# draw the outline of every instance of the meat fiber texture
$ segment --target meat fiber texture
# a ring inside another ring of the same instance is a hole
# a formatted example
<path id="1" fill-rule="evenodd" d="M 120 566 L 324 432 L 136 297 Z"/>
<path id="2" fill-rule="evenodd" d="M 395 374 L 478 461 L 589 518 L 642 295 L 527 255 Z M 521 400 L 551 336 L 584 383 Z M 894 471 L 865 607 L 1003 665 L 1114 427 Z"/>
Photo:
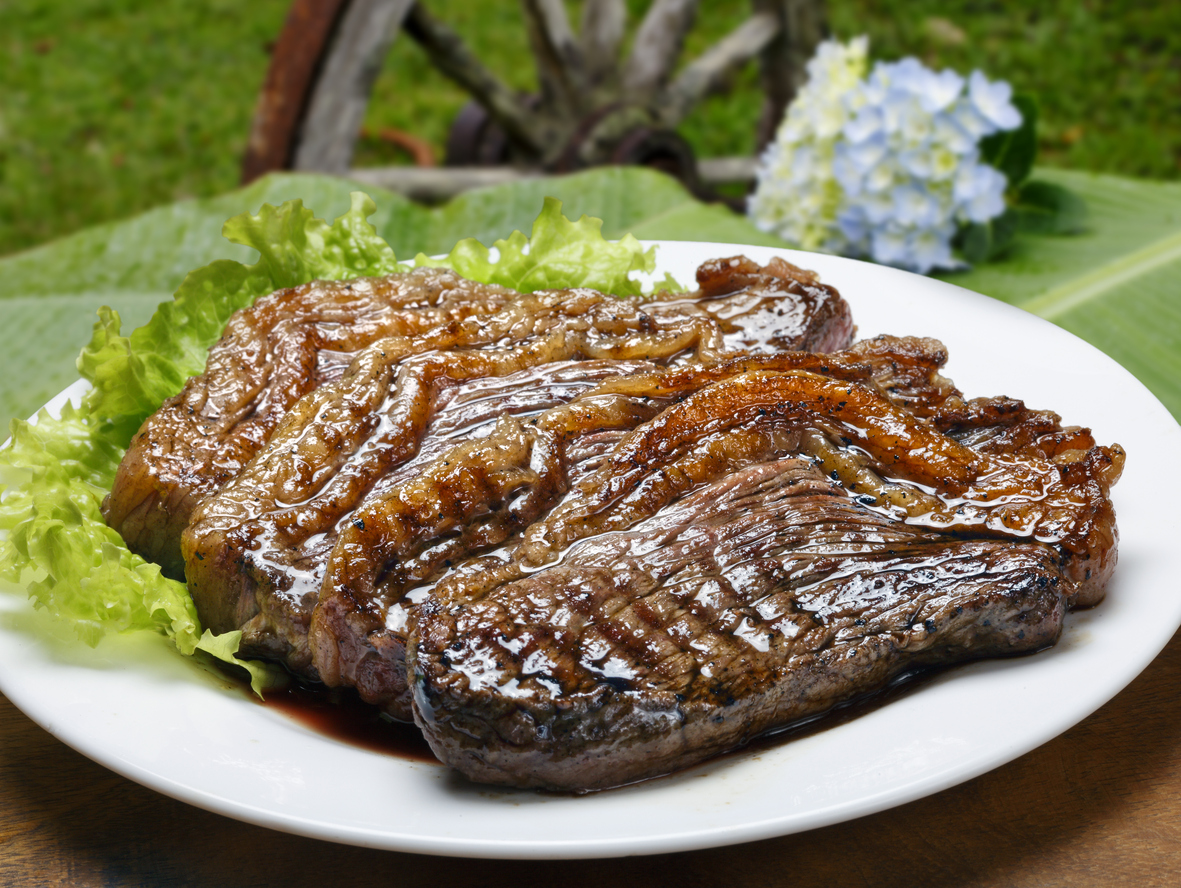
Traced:
<path id="1" fill-rule="evenodd" d="M 355 511 L 333 545 L 309 630 L 309 647 L 326 684 L 350 684 L 397 715 L 410 708 L 439 758 L 480 781 L 569 790 L 598 789 L 667 772 L 880 687 L 907 669 L 1038 650 L 1058 638 L 1066 608 L 1096 603 L 1116 561 L 1115 517 L 1108 494 L 1123 465 L 1121 449 L 1097 446 L 1087 429 L 1061 427 L 1058 417 L 1007 398 L 967 400 L 939 372 L 947 352 L 934 340 L 881 337 L 837 353 L 752 356 L 615 378 L 522 424 L 504 421 L 483 438 L 462 443 Z M 442 546 L 448 563 L 423 567 Z"/>
<path id="2" fill-rule="evenodd" d="M 185 576 L 179 538 L 198 503 L 236 476 L 265 443 L 294 404 L 306 394 L 341 378 L 358 354 L 375 343 L 393 340 L 400 357 L 446 349 L 482 347 L 519 340 L 540 329 L 546 320 L 532 315 L 539 303 L 503 287 L 474 283 L 449 271 L 425 268 L 379 278 L 313 282 L 273 293 L 234 315 L 218 343 L 211 349 L 205 369 L 145 422 L 133 439 L 102 512 L 134 552 L 158 564 L 174 579 Z M 753 347 L 757 350 L 841 347 L 852 333 L 852 320 L 844 300 L 809 273 L 779 261 L 764 270 L 747 260 L 707 263 L 696 300 L 709 305 L 692 310 L 688 300 L 668 296 L 654 300 L 605 298 L 639 318 L 646 317 L 640 306 L 650 306 L 651 316 L 697 316 L 687 324 L 699 335 L 706 320 L 714 323 L 708 348 Z M 551 328 L 562 320 L 561 308 L 548 318 Z"/>
<path id="3" fill-rule="evenodd" d="M 161 565 L 167 575 L 184 578 L 179 539 L 197 503 L 235 476 L 270 436 L 289 408 L 304 394 L 341 377 L 356 352 L 390 335 L 416 338 L 424 350 L 431 347 L 433 334 L 469 317 L 501 310 L 514 294 L 505 288 L 476 285 L 448 272 L 422 269 L 383 278 L 315 282 L 266 295 L 250 308 L 235 313 L 218 343 L 211 349 L 204 373 L 193 378 L 141 426 L 120 466 L 111 493 L 103 505 L 104 517 L 134 552 Z"/>
<path id="4" fill-rule="evenodd" d="M 307 643 L 308 627 L 332 552 L 343 529 L 363 524 L 363 507 L 425 469 L 435 457 L 465 440 L 480 441 L 495 429 L 521 429 L 531 416 L 589 393 L 608 378 L 649 372 L 661 365 L 712 363 L 736 353 L 774 353 L 797 348 L 834 348 L 848 343 L 853 326 L 846 302 L 812 275 L 779 260 L 762 269 L 745 258 L 709 262 L 698 272 L 700 291 L 687 295 L 625 300 L 588 290 L 483 295 L 477 284 L 452 285 L 455 291 L 474 292 L 484 309 L 416 334 L 386 335 L 358 353 L 342 378 L 326 381 L 287 407 L 261 451 L 231 476 L 208 481 L 219 488 L 193 511 L 182 544 L 187 582 L 204 624 L 218 632 L 243 629 L 242 653 L 276 659 L 307 678 L 342 684 L 337 657 L 325 669 Z M 541 489 L 515 503 L 510 514 L 456 528 L 408 567 L 419 582 L 431 579 L 467 553 L 500 544 L 536 519 L 564 488 Z M 344 683 L 357 685 L 365 698 L 410 718 L 401 655 L 404 640 L 400 635 L 396 653 L 374 659 L 359 647 L 360 671 L 346 663 Z M 659 401 L 615 400 L 613 412 L 584 446 L 605 447 L 613 433 L 656 415 Z M 162 410 L 169 418 L 186 415 L 179 401 Z M 371 665 L 387 671 L 396 660 L 395 676 L 366 674 Z M 433 294 L 421 301 L 436 313 L 441 300 Z M 241 418 L 227 435 L 243 441 L 237 430 L 250 420 Z M 189 387 L 206 392 L 216 386 L 207 379 Z M 159 479 L 164 473 L 137 470 L 139 478 Z M 438 288 L 438 276 L 424 279 Z"/>
<path id="5" fill-rule="evenodd" d="M 868 386 L 815 373 L 749 371 L 705 386 L 622 438 L 607 460 L 501 557 L 458 566 L 420 607 L 407 652 L 416 720 L 439 758 L 477 781 L 572 791 L 603 789 L 678 769 L 881 687 L 905 671 L 1034 651 L 1055 643 L 1068 607 L 1097 601 L 1116 561 L 1115 515 L 1107 495 L 1123 464 L 1121 449 L 1095 446 L 1083 429 L 1036 431 L 1048 417 L 981 402 L 923 422 Z M 1018 422 L 968 428 L 966 418 L 988 421 L 1002 414 Z M 969 446 L 936 430 L 940 421 L 952 422 Z"/>

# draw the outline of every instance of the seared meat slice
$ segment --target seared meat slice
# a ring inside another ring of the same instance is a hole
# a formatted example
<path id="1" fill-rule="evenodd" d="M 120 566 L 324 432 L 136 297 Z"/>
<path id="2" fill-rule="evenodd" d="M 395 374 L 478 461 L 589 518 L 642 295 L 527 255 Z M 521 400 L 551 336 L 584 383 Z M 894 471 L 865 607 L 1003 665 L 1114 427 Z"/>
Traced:
<path id="1" fill-rule="evenodd" d="M 419 611 L 408 649 L 416 718 L 438 757 L 480 781 L 568 790 L 598 789 L 668 772 L 877 688 L 906 669 L 1039 649 L 1057 639 L 1067 606 L 1096 598 L 1115 563 L 1115 519 L 1107 493 L 1123 465 L 1119 447 L 1045 455 L 971 449 L 896 407 L 869 387 L 812 374 L 756 371 L 710 384 L 624 436 L 595 475 L 587 478 L 501 557 L 462 566 L 438 583 Z M 352 590 L 365 588 L 368 573 L 354 564 Z"/>
<path id="2" fill-rule="evenodd" d="M 859 505 L 808 460 L 788 458 L 741 469 L 627 530 L 607 532 L 569 550 L 559 564 L 502 585 L 476 600 L 431 599 L 423 606 L 411 652 L 417 719 L 437 756 L 475 781 L 566 790 L 600 789 L 670 772 L 878 688 L 909 669 L 1037 650 L 1057 640 L 1066 608 L 1064 583 L 1052 549 L 1036 544 L 959 539 L 886 519 Z"/>
<path id="3" fill-rule="evenodd" d="M 743 350 L 755 353 L 772 353 L 791 350 L 826 352 L 846 347 L 853 336 L 853 321 L 847 305 L 832 287 L 820 283 L 817 273 L 799 268 L 777 257 L 763 267 L 745 256 L 706 261 L 697 271 L 698 291 L 692 296 L 723 325 L 729 350 Z"/>
<path id="4" fill-rule="evenodd" d="M 827 376 L 829 383 L 863 380 L 868 414 L 883 405 L 892 409 L 891 416 L 915 425 L 916 420 L 890 403 L 926 404 L 929 412 L 963 412 L 964 402 L 955 388 L 937 372 L 946 354 L 938 341 L 882 338 L 840 353 L 817 355 L 799 353 L 770 357 L 736 358 L 711 367 L 691 367 L 611 380 L 564 408 L 554 408 L 524 426 L 503 422 L 492 436 L 452 451 L 408 483 L 381 496 L 370 496 L 355 513 L 334 547 L 311 631 L 312 656 L 325 683 L 357 686 L 364 698 L 403 718 L 409 710 L 404 661 L 405 640 L 428 585 L 450 563 L 509 539 L 521 527 L 520 503 L 545 513 L 558 495 L 570 490 L 557 515 L 585 489 L 609 491 L 649 463 L 651 455 L 634 449 L 622 458 L 614 449 L 627 432 L 657 412 L 707 386 L 740 377 L 773 383 L 781 372 L 805 369 Z M 821 447 L 816 435 L 808 436 L 814 459 L 843 477 L 862 498 L 893 497 L 913 508 L 932 499 L 915 488 L 897 489 L 883 481 L 852 449 Z M 513 564 L 480 561 L 458 568 L 486 578 L 499 576 Z M 971 461 L 975 455 L 920 422 L 916 428 Z M 588 533 L 595 518 L 572 520 Z M 701 435 L 720 420 L 713 418 L 696 429 Z M 698 476 L 673 473 L 682 482 Z M 615 467 L 608 472 L 601 467 L 610 459 Z"/>
<path id="5" fill-rule="evenodd" d="M 171 577 L 184 575 L 179 539 L 197 504 L 235 476 L 267 440 L 287 411 L 305 394 L 341 377 L 356 353 L 383 338 L 401 336 L 406 354 L 450 348 L 494 345 L 501 339 L 520 341 L 529 323 L 528 310 L 506 315 L 504 311 L 520 295 L 501 287 L 476 284 L 444 270 L 418 269 L 406 274 L 341 282 L 317 282 L 273 294 L 233 316 L 221 341 L 211 349 L 205 373 L 188 381 L 182 391 L 145 422 L 128 449 L 103 513 L 133 551 L 160 564 Z M 646 303 L 652 316 L 693 316 L 712 321 L 713 349 L 768 351 L 786 348 L 821 350 L 844 347 L 853 333 L 848 306 L 835 290 L 818 283 L 813 275 L 778 259 L 763 268 L 742 257 L 703 265 L 700 293 Z M 645 299 L 615 300 L 634 316 Z M 482 325 L 475 318 L 497 314 L 500 322 Z"/>
<path id="6" fill-rule="evenodd" d="M 475 315 L 498 311 L 516 294 L 508 289 L 474 284 L 452 273 L 433 269 L 418 269 L 408 273 L 346 281 L 319 281 L 269 294 L 231 317 L 221 338 L 210 351 L 204 373 L 193 378 L 142 425 L 131 444 L 102 509 L 108 524 L 121 533 L 130 550 L 161 565 L 167 575 L 183 578 L 179 539 L 197 503 L 238 473 L 265 442 L 290 407 L 305 393 L 341 376 L 356 352 L 389 335 L 421 337 Z M 427 337 L 423 349 L 433 347 Z"/>
<path id="7" fill-rule="evenodd" d="M 403 363 L 392 379 L 390 397 L 374 411 L 363 407 L 355 416 L 366 435 L 360 443 L 349 438 L 349 461 L 328 468 L 335 473 L 331 480 L 313 476 L 307 496 L 301 491 L 244 521 L 244 505 L 258 505 L 248 484 L 275 462 L 296 467 L 290 448 L 278 445 L 245 469 L 245 480 L 232 484 L 198 508 L 184 539 L 189 589 L 204 624 L 216 632 L 243 629 L 239 654 L 279 660 L 304 677 L 317 678 L 307 646 L 307 631 L 312 609 L 317 602 L 328 556 L 343 524 L 352 520 L 356 500 L 378 495 L 417 476 L 426 466 L 464 440 L 485 437 L 502 416 L 526 417 L 566 402 L 618 373 L 642 373 L 655 365 L 634 361 L 562 361 L 524 369 L 506 376 L 463 378 L 462 354 L 415 356 Z M 424 423 L 420 428 L 397 427 L 406 415 Z M 482 359 L 476 369 L 488 368 Z"/>
<path id="8" fill-rule="evenodd" d="M 755 351 L 768 345 L 748 338 L 742 328 L 715 316 L 750 318 L 777 311 L 781 302 L 795 303 L 796 280 L 765 273 L 756 305 L 746 290 L 731 300 L 724 296 L 643 303 L 581 290 L 518 295 L 499 312 L 470 318 L 436 334 L 385 339 L 358 356 L 345 378 L 320 388 L 295 404 L 266 447 L 242 472 L 196 510 L 183 542 L 189 588 L 204 624 L 217 632 L 243 628 L 243 653 L 280 659 L 295 671 L 316 678 L 306 643 L 307 627 L 328 552 L 360 503 L 395 486 L 425 460 L 471 435 L 494 415 L 523 415 L 569 401 L 605 378 L 656 369 L 643 360 L 715 362 L 729 345 Z M 457 386 L 471 393 L 489 385 L 493 391 L 475 415 L 479 421 L 459 420 L 441 411 Z M 446 348 L 422 354 L 423 339 L 447 338 L 445 345 L 496 344 L 495 348 Z M 656 403 L 632 405 L 625 413 L 629 427 L 657 412 Z M 450 548 L 439 546 L 422 570 L 445 566 Z M 544 369 L 549 363 L 591 358 L 567 368 Z M 540 512 L 520 512 L 514 519 L 521 527 Z M 823 288 L 812 288 L 825 297 L 818 306 L 840 299 Z M 825 337 L 832 338 L 831 322 L 824 321 Z M 503 384 L 478 380 L 506 376 Z"/>

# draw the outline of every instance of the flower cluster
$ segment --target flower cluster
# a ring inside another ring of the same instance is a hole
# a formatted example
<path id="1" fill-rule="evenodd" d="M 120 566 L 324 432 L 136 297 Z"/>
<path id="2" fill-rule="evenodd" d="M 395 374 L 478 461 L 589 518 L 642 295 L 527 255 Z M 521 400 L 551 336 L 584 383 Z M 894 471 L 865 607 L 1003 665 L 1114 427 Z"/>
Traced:
<path id="1" fill-rule="evenodd" d="M 845 45 L 831 41 L 822 44 L 808 66 L 809 79 L 788 110 L 774 140 L 760 160 L 757 188 L 749 203 L 749 213 L 758 226 L 806 249 L 858 256 L 924 273 L 934 268 L 956 268 L 950 242 L 960 225 L 990 220 L 1004 212 L 1005 176 L 980 160 L 980 140 L 994 133 L 1019 127 L 1023 119 L 1011 101 L 1011 87 L 1003 81 L 991 82 L 977 70 L 967 80 L 949 69 L 936 73 L 911 57 L 895 63 L 878 63 L 868 72 L 868 41 L 863 36 Z"/>

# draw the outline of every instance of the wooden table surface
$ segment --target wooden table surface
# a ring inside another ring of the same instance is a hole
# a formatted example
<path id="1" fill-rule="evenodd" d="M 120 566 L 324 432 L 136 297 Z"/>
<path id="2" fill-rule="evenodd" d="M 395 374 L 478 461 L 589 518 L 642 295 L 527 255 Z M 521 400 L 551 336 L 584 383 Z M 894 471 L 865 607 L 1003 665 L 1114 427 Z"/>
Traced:
<path id="1" fill-rule="evenodd" d="M 0 696 L 0 886 L 214 886 L 222 888 L 426 885 L 520 886 L 548 882 L 571 888 L 676 884 L 680 888 L 703 886 L 1008 886 L 1120 886 L 1181 885 L 1181 647 L 1180 633 L 1142 675 L 1105 707 L 1072 730 L 1011 764 L 943 793 L 879 814 L 802 834 L 739 846 L 672 855 L 608 860 L 553 862 L 459 860 L 358 849 L 274 832 L 193 808 L 119 777 L 61 744 Z"/>

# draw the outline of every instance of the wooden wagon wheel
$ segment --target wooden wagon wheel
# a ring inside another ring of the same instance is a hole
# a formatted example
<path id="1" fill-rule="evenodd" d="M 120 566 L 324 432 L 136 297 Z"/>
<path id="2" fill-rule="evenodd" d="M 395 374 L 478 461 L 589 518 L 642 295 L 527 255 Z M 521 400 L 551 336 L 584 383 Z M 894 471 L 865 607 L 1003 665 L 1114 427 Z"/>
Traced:
<path id="1" fill-rule="evenodd" d="M 822 0 L 752 0 L 752 14 L 745 22 L 674 74 L 687 33 L 692 28 L 699 0 L 653 0 L 640 24 L 626 58 L 620 58 L 626 23 L 625 0 L 585 0 L 578 34 L 571 27 L 563 0 L 522 0 L 539 82 L 538 96 L 518 94 L 481 63 L 456 32 L 432 15 L 424 3 L 411 0 L 295 0 L 279 37 L 258 106 L 243 167 L 243 182 L 281 168 L 349 174 L 353 151 L 373 85 L 387 51 L 400 30 L 417 42 L 440 71 L 463 87 L 474 98 L 455 121 L 448 144 L 448 168 L 428 176 L 402 169 L 365 172 L 364 178 L 423 197 L 441 197 L 465 187 L 525 175 L 569 171 L 605 164 L 643 164 L 663 169 L 696 188 L 699 164 L 676 128 L 698 101 L 721 87 L 732 72 L 757 56 L 765 99 L 758 132 L 759 145 L 765 144 L 804 78 L 804 66 L 826 31 Z M 734 169 L 747 174 L 753 165 L 746 159 L 705 179 L 733 178 Z"/>

